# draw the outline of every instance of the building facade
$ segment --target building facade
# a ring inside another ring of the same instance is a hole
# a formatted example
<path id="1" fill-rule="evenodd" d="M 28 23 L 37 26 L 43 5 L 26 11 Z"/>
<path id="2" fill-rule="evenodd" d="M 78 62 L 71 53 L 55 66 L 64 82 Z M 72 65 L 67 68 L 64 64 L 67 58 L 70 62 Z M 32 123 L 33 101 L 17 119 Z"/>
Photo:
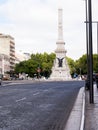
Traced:
<path id="1" fill-rule="evenodd" d="M 0 52 L 1 58 L 2 60 L 1 59 L 0 63 L 1 61 L 5 63 L 4 64 L 5 67 L 6 62 L 4 62 L 4 61 L 10 62 L 6 64 L 9 65 L 9 68 L 8 66 L 3 68 L 5 69 L 5 70 L 1 72 L 10 71 L 14 71 L 15 63 L 15 45 L 14 38 L 9 35 L 0 34 Z M 0 67 L 2 67 L 1 64 Z"/>
<path id="2" fill-rule="evenodd" d="M 10 59 L 9 56 L 8 56 L 4 54 L 0 54 L 0 74 L 3 74 L 4 76 L 5 73 L 10 71 L 10 61 L 9 63 Z"/>

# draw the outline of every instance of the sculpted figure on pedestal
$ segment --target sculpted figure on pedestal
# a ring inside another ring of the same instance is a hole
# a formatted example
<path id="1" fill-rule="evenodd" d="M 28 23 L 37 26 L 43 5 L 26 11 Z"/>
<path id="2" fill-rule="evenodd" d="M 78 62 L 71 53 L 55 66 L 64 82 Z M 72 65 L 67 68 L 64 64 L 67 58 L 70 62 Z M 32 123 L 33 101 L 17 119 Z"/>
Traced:
<path id="1" fill-rule="evenodd" d="M 64 57 L 62 58 L 57 58 L 58 60 L 58 66 L 61 67 L 62 67 L 62 65 Z"/>

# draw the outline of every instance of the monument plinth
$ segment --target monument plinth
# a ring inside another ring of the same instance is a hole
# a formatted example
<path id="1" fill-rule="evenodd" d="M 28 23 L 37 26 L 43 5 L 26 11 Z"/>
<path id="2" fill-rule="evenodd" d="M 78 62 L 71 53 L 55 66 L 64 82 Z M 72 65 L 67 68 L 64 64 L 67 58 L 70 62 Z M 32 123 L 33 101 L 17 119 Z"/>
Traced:
<path id="1" fill-rule="evenodd" d="M 56 43 L 57 45 L 56 51 L 55 49 L 56 59 L 54 60 L 54 64 L 52 68 L 52 73 L 50 77 L 50 79 L 55 80 L 67 80 L 71 79 L 70 71 L 69 67 L 67 63 L 66 57 L 66 53 L 67 51 L 65 49 L 65 43 L 63 39 L 63 29 L 62 14 L 62 10 L 63 12 L 62 8 L 59 8 L 58 11 L 58 39 Z"/>

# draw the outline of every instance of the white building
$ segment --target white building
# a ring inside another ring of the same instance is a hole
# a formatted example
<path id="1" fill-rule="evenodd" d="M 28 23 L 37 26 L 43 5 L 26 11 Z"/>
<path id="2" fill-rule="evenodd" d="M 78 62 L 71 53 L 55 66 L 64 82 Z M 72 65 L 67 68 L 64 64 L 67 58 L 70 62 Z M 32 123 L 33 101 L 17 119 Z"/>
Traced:
<path id="1" fill-rule="evenodd" d="M 8 56 L 4 54 L 0 54 L 0 74 L 3 74 L 4 76 L 5 73 L 10 71 L 10 61 L 9 63 L 10 59 L 9 56 Z"/>
<path id="2" fill-rule="evenodd" d="M 4 60 L 4 65 L 5 67 L 5 61 L 10 63 L 6 63 L 9 64 L 9 68 L 7 65 L 6 68 L 4 67 L 5 68 L 3 69 L 7 69 L 2 72 L 9 71 L 13 71 L 15 66 L 15 45 L 14 38 L 9 35 L 0 34 L 0 52 L 2 59 L 1 61 L 3 62 Z M 2 67 L 1 65 L 0 68 Z M 5 60 L 6 59 L 8 60 Z"/>
<path id="3" fill-rule="evenodd" d="M 25 61 L 29 59 L 30 59 L 31 56 L 30 53 L 25 53 L 21 51 L 17 51 L 15 54 L 15 64 L 17 64 L 23 61 Z"/>

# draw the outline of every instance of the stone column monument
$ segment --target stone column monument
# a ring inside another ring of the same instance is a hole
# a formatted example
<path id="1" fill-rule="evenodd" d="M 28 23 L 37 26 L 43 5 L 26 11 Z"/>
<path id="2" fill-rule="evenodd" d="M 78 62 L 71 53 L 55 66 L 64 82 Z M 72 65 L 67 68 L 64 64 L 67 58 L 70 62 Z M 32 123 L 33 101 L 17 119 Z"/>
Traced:
<path id="1" fill-rule="evenodd" d="M 67 51 L 65 49 L 65 43 L 63 39 L 63 23 L 62 16 L 63 10 L 64 9 L 60 8 L 58 10 L 58 39 L 56 43 L 57 45 L 57 47 L 55 51 L 56 57 L 55 61 L 54 59 L 54 64 L 52 68 L 52 75 L 51 73 L 50 79 L 55 80 L 67 80 L 71 79 L 70 71 L 69 67 L 67 63 L 66 57 L 66 53 Z"/>

